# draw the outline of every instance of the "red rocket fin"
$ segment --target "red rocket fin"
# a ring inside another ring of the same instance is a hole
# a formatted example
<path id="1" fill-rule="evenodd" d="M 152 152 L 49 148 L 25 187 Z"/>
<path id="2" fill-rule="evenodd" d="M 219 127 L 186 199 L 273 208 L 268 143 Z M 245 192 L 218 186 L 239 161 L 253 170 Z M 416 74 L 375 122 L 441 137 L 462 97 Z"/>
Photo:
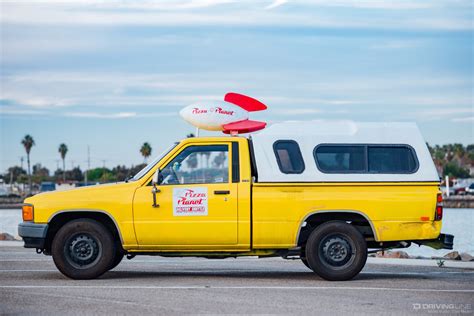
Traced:
<path id="1" fill-rule="evenodd" d="M 239 134 L 244 133 L 248 133 L 260 130 L 266 127 L 266 123 L 264 122 L 248 120 L 249 119 L 241 121 L 240 121 L 227 124 L 223 125 L 223 133 L 228 134 L 234 133 Z"/>
<path id="2" fill-rule="evenodd" d="M 267 107 L 266 105 L 255 99 L 241 94 L 230 92 L 225 95 L 224 100 L 224 101 L 232 103 L 244 109 L 249 112 L 265 110 Z"/>

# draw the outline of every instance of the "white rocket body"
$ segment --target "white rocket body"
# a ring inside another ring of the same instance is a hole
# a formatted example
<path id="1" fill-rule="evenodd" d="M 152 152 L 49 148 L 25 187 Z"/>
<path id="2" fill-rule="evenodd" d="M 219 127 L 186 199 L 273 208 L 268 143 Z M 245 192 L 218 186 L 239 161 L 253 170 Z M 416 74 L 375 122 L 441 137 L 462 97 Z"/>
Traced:
<path id="1" fill-rule="evenodd" d="M 190 105 L 182 109 L 179 113 L 182 118 L 199 129 L 214 131 L 221 131 L 226 134 L 236 135 L 240 133 L 248 133 L 260 130 L 266 127 L 266 122 L 254 121 L 249 119 L 249 112 L 261 111 L 267 109 L 266 105 L 255 99 L 248 96 L 233 92 L 229 92 L 224 97 L 224 101 L 200 102 Z"/>
<path id="2" fill-rule="evenodd" d="M 249 117 L 249 112 L 240 107 L 228 102 L 222 101 L 212 102 L 201 102 L 190 105 L 182 109 L 179 113 L 181 117 L 189 123 L 201 129 L 213 131 L 222 131 L 224 125 L 231 123 L 247 120 Z"/>

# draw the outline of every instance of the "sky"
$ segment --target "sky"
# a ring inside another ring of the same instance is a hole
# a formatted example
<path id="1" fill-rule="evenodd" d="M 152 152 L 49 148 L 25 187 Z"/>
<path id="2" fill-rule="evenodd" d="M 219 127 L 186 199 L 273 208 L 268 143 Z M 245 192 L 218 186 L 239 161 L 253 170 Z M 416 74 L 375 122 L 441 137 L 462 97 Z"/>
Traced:
<path id="1" fill-rule="evenodd" d="M 282 0 L 242 1 L 223 0 L 153 1 L 88 0 L 72 1 L 8 1 L 0 0 L 0 173 L 13 165 L 18 165 L 26 153 L 20 142 L 26 134 L 32 135 L 36 143 L 31 152 L 31 164 L 40 163 L 53 171 L 60 165 L 59 143 L 67 144 L 66 166 L 86 168 L 89 146 L 91 167 L 124 165 L 129 166 L 144 162 L 138 150 L 144 142 L 150 142 L 154 156 L 195 129 L 179 117 L 178 111 L 189 104 L 206 100 L 222 100 L 226 92 L 232 91 L 252 96 L 268 105 L 268 111 L 252 114 L 252 118 L 271 123 L 294 120 L 415 121 L 429 144 L 474 143 L 473 2 L 460 0 L 433 1 L 331 0 L 300 1 Z"/>

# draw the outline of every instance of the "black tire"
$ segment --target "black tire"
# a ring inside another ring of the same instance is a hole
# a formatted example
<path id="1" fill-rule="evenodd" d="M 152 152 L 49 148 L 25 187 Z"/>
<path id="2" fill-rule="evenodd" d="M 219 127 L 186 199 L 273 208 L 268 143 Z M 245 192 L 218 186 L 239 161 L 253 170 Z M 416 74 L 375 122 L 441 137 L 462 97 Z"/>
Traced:
<path id="1" fill-rule="evenodd" d="M 310 267 L 308 262 L 306 258 L 301 258 L 301 260 L 305 266 L 311 270 L 313 269 Z"/>
<path id="2" fill-rule="evenodd" d="M 124 253 L 121 251 L 117 251 L 114 257 L 114 259 L 111 266 L 109 270 L 111 270 L 118 266 L 121 262 L 124 257 Z"/>
<path id="3" fill-rule="evenodd" d="M 338 221 L 331 221 L 318 226 L 311 234 L 307 242 L 305 251 L 307 260 L 310 267 L 314 272 L 324 279 L 332 281 L 340 281 L 349 280 L 353 278 L 361 271 L 365 264 L 367 259 L 367 244 L 362 234 L 353 226 L 344 222 Z"/>
<path id="4" fill-rule="evenodd" d="M 51 251 L 55 265 L 64 275 L 72 279 L 93 279 L 98 277 L 109 270 L 114 262 L 116 250 L 116 246 L 110 231 L 99 222 L 89 219 L 77 219 L 67 223 L 58 231 L 53 240 Z"/>

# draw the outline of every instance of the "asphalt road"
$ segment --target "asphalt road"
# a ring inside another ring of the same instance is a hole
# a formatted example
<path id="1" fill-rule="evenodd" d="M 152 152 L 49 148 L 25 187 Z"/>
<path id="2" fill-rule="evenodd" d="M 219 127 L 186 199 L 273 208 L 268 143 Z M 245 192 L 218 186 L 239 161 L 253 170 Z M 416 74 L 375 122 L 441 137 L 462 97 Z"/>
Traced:
<path id="1" fill-rule="evenodd" d="M 317 277 L 298 260 L 285 260 L 277 258 L 260 259 L 252 258 L 214 260 L 191 258 L 137 257 L 130 261 L 125 259 L 118 267 L 96 280 L 84 281 L 68 280 L 57 271 L 51 258 L 17 246 L 0 246 L 0 314 L 167 314 L 230 314 L 365 314 L 374 313 L 397 314 L 474 314 L 474 268 L 447 268 L 369 263 L 355 280 L 344 282 L 328 282 Z"/>

